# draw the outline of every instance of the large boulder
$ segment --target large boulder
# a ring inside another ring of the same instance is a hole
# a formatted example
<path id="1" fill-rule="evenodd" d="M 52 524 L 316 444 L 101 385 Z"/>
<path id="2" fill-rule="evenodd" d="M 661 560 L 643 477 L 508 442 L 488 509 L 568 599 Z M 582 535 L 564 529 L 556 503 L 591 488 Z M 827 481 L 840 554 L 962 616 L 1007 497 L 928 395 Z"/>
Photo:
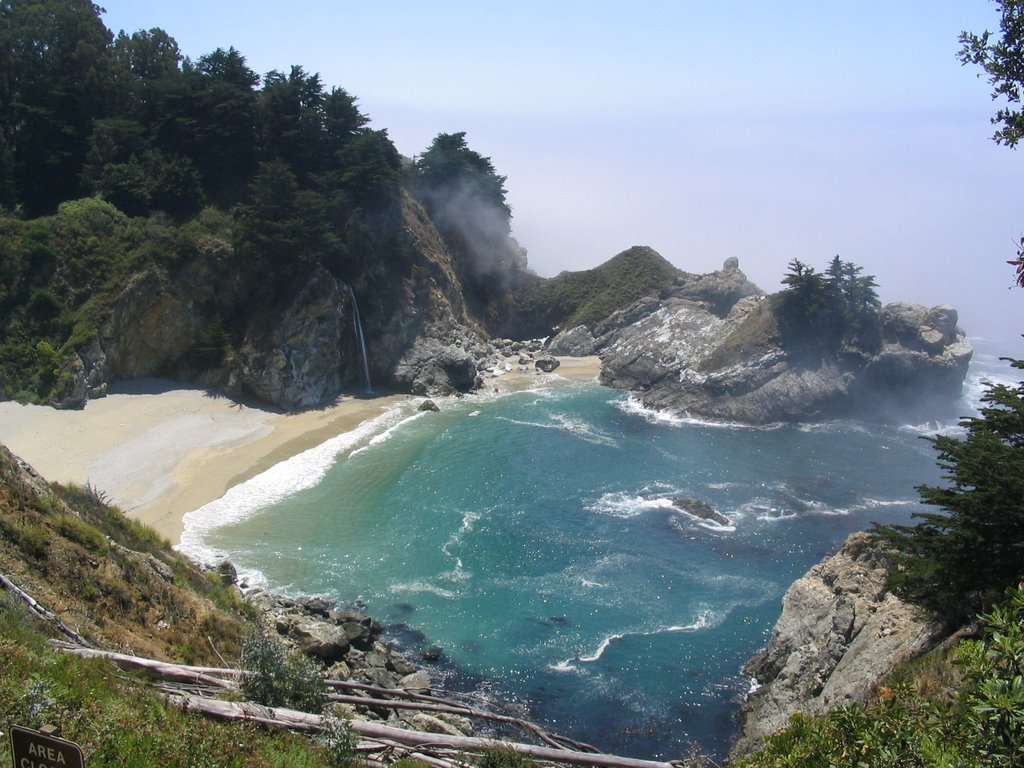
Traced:
<path id="1" fill-rule="evenodd" d="M 416 395 L 448 395 L 469 391 L 479 386 L 478 358 L 472 351 L 456 343 L 446 344 L 434 337 L 420 337 L 398 362 L 393 371 L 394 381 L 402 388 Z"/>
<path id="2" fill-rule="evenodd" d="M 739 732 L 731 752 L 732 759 L 756 749 L 768 735 L 785 726 L 795 712 L 818 715 L 849 702 L 865 704 L 881 680 L 895 668 L 934 647 L 946 634 L 942 625 L 920 609 L 896 597 L 886 589 L 887 568 L 884 550 L 866 533 L 853 533 L 836 554 L 822 561 L 791 586 L 783 598 L 781 613 L 766 648 L 748 662 L 744 670 L 754 678 L 759 686 L 741 709 Z"/>
<path id="3" fill-rule="evenodd" d="M 295 641 L 297 648 L 307 655 L 312 656 L 329 665 L 346 658 L 351 643 L 344 628 L 314 617 L 302 616 L 293 616 L 283 626 L 285 635 Z"/>
<path id="4" fill-rule="evenodd" d="M 546 345 L 547 354 L 557 356 L 582 357 L 594 355 L 596 351 L 594 335 L 587 326 L 581 325 L 559 333 Z"/>
<path id="5" fill-rule="evenodd" d="M 557 369 L 560 365 L 560 361 L 551 355 L 541 355 L 535 359 L 534 364 L 536 369 L 544 373 L 550 373 Z"/>

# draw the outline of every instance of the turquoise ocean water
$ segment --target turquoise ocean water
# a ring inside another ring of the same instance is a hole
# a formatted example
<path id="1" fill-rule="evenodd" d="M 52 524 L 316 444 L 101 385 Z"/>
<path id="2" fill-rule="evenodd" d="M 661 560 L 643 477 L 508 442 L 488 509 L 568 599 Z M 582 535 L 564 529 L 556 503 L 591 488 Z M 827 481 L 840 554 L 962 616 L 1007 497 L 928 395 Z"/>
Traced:
<path id="1" fill-rule="evenodd" d="M 875 522 L 906 522 L 919 506 L 915 485 L 940 481 L 934 451 L 921 435 L 955 428 L 957 414 L 971 412 L 986 379 L 1013 382 L 1012 373 L 993 356 L 978 351 L 961 401 L 945 418 L 927 424 L 883 425 L 841 420 L 818 425 L 751 428 L 670 418 L 646 411 L 625 393 L 543 376 L 532 390 L 441 401 L 441 413 L 419 413 L 412 402 L 274 468 L 187 517 L 182 549 L 203 560 L 228 556 L 251 582 L 288 594 L 317 594 L 359 605 L 388 627 L 393 640 L 411 652 L 437 648 L 444 654 L 434 671 L 445 685 L 516 703 L 533 718 L 561 732 L 611 751 L 638 756 L 679 757 L 691 742 L 721 758 L 734 731 L 734 713 L 751 687 L 740 666 L 766 641 L 786 587 L 851 533 Z M 701 521 L 672 508 L 672 497 L 696 495 L 730 518 L 727 526 Z"/>

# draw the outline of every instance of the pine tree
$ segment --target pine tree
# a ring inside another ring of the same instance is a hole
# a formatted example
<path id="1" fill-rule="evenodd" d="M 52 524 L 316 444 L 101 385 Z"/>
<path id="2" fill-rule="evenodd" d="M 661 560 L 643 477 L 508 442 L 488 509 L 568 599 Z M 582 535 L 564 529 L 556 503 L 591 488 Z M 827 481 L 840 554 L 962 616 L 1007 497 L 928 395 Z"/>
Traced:
<path id="1" fill-rule="evenodd" d="M 921 485 L 918 490 L 924 503 L 942 508 L 944 512 L 916 514 L 921 521 L 913 526 L 875 524 L 874 533 L 896 549 L 896 567 L 891 571 L 890 584 L 894 591 L 931 608 L 952 623 L 961 621 L 990 606 L 1006 588 L 1024 576 L 1024 381 L 1016 386 L 992 385 L 984 396 L 980 416 L 961 419 L 967 434 L 962 438 L 945 435 L 930 438 L 939 454 L 938 463 L 944 471 L 945 486 Z M 1011 361 L 1015 368 L 1024 370 L 1024 361 Z"/>

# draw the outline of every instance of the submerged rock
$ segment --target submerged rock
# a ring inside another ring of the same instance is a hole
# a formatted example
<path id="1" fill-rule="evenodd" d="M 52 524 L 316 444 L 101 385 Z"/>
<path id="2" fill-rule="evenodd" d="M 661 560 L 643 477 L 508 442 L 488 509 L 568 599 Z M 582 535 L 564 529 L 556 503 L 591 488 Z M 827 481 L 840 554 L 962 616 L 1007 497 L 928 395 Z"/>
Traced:
<path id="1" fill-rule="evenodd" d="M 733 523 L 727 517 L 716 511 L 707 503 L 699 499 L 691 497 L 681 497 L 672 499 L 673 506 L 685 513 L 704 520 L 708 520 L 723 526 L 728 526 Z"/>

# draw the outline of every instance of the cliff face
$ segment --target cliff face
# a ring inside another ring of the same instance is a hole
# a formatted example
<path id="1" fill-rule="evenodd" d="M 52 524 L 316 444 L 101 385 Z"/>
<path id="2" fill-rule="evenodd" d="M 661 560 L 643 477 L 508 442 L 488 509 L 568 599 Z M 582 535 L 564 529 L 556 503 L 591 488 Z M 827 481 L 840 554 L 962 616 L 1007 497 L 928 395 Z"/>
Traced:
<path id="1" fill-rule="evenodd" d="M 755 750 L 766 736 L 786 725 L 789 718 L 798 711 L 810 715 L 820 714 L 848 702 L 865 703 L 883 677 L 897 666 L 922 654 L 945 638 L 943 628 L 918 609 L 885 590 L 885 558 L 866 532 L 852 534 L 836 554 L 824 560 L 791 586 L 782 600 L 782 610 L 766 648 L 744 667 L 760 686 L 741 709 L 739 733 L 730 755 L 734 758 Z"/>
<path id="2" fill-rule="evenodd" d="M 400 243 L 407 260 L 371 293 L 366 312 L 368 334 L 372 345 L 371 369 L 385 384 L 416 394 L 449 394 L 468 391 L 479 385 L 479 371 L 497 354 L 484 333 L 468 314 L 466 300 L 452 257 L 423 207 L 405 194 L 402 198 Z"/>
<path id="3" fill-rule="evenodd" d="M 952 402 L 958 395 L 973 351 L 957 324 L 957 310 L 944 306 L 928 309 L 917 305 L 891 304 L 879 311 L 880 341 L 874 349 L 848 348 L 815 357 L 797 356 L 783 346 L 770 299 L 755 290 L 732 259 L 721 271 L 686 281 L 661 299 L 648 298 L 609 318 L 595 330 L 595 346 L 602 358 L 601 382 L 614 387 L 636 391 L 646 406 L 704 417 L 752 423 L 809 420 L 853 414 L 887 414 L 917 409 L 927 414 L 933 400 Z"/>
<path id="4" fill-rule="evenodd" d="M 239 396 L 246 395 L 287 410 L 327 404 L 344 391 L 363 391 L 363 351 L 356 332 L 356 302 L 358 296 L 372 385 L 423 394 L 446 394 L 467 391 L 479 385 L 478 370 L 496 354 L 466 312 L 462 288 L 445 245 L 421 206 L 405 193 L 399 202 L 396 251 L 403 257 L 378 266 L 372 275 L 357 275 L 351 288 L 321 266 L 299 267 L 290 285 L 260 291 L 259 275 L 238 270 L 229 243 L 218 242 L 174 272 L 154 265 L 132 276 L 121 290 L 95 338 L 78 356 L 58 405 L 80 408 L 88 398 L 102 396 L 110 379 L 161 375 L 208 386 Z"/>

